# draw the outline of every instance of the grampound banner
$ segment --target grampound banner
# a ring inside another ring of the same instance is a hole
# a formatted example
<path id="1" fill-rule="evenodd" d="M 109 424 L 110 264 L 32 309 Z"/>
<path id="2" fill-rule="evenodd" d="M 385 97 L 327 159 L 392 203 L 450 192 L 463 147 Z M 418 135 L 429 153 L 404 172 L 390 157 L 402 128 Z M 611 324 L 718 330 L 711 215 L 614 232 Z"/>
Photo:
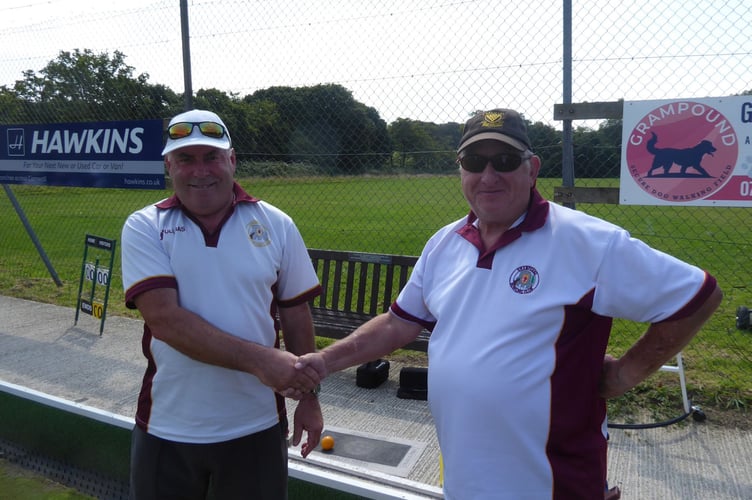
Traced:
<path id="1" fill-rule="evenodd" d="M 163 120 L 143 120 L 139 121 L 127 121 L 22 125 L 0 125 L 0 184 L 19 184 L 113 188 L 165 189 L 164 163 L 161 156 L 163 129 Z"/>
<path id="2" fill-rule="evenodd" d="M 620 204 L 637 205 L 748 206 L 752 206 L 752 96 L 733 96 L 717 98 L 640 101 L 624 101 L 623 114 L 620 192 Z"/>

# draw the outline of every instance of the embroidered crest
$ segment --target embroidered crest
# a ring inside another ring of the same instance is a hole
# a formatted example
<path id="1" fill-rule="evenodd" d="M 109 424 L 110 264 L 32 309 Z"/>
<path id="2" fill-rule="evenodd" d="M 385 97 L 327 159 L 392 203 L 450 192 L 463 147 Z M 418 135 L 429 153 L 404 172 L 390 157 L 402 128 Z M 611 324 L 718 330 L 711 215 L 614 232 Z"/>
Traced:
<path id="1" fill-rule="evenodd" d="M 531 266 L 520 266 L 512 272 L 509 278 L 509 285 L 517 294 L 527 294 L 533 292 L 539 283 L 539 275 L 537 270 Z"/>
<path id="2" fill-rule="evenodd" d="M 484 114 L 484 118 L 481 127 L 503 127 L 503 113 L 494 111 L 489 111 Z"/>
<path id="3" fill-rule="evenodd" d="M 253 219 L 247 226 L 249 237 L 252 244 L 257 247 L 263 247 L 268 245 L 271 243 L 269 234 L 267 229 L 261 224 L 257 221 Z"/>

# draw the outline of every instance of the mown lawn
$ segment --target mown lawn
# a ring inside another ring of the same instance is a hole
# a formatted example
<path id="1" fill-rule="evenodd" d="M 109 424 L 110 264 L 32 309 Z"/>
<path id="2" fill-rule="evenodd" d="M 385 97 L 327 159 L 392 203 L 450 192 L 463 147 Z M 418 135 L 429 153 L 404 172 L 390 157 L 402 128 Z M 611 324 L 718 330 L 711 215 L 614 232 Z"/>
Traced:
<path id="1" fill-rule="evenodd" d="M 91 500 L 95 498 L 83 494 L 73 489 L 55 482 L 42 475 L 12 464 L 0 458 L 0 499 L 37 500 Z"/>
<path id="2" fill-rule="evenodd" d="M 706 407 L 722 410 L 744 411 L 752 401 L 752 389 L 748 383 L 752 375 L 752 335 L 734 329 L 735 312 L 738 305 L 752 305 L 752 290 L 747 263 L 752 250 L 746 229 L 752 226 L 752 212 L 745 208 L 691 207 L 679 206 L 665 207 L 579 204 L 577 208 L 627 228 L 635 236 L 660 249 L 709 270 L 719 281 L 726 295 L 718 312 L 684 353 L 688 384 L 694 400 Z M 283 209 L 294 218 L 309 248 L 418 255 L 427 238 L 442 226 L 464 215 L 468 209 L 460 191 L 459 177 L 455 174 L 439 176 L 382 176 L 291 178 L 248 178 L 239 181 L 248 192 Z M 170 191 L 161 191 L 13 186 L 13 191 L 63 284 L 56 287 L 8 198 L 0 195 L 0 225 L 2 248 L 0 255 L 0 290 L 6 295 L 72 307 L 76 305 L 82 262 L 84 235 L 88 233 L 117 240 L 124 220 L 132 211 L 169 195 Z M 634 393 L 640 397 L 613 403 L 618 411 L 627 413 L 636 405 L 668 409 L 669 414 L 682 406 L 676 374 L 661 374 Z M 119 254 L 116 250 L 107 314 L 137 317 L 124 307 Z M 617 356 L 640 335 L 645 326 L 616 320 L 609 351 Z M 554 187 L 562 183 L 557 179 L 539 179 L 538 188 L 544 196 L 553 199 Z M 618 179 L 577 181 L 581 184 L 618 186 Z"/>

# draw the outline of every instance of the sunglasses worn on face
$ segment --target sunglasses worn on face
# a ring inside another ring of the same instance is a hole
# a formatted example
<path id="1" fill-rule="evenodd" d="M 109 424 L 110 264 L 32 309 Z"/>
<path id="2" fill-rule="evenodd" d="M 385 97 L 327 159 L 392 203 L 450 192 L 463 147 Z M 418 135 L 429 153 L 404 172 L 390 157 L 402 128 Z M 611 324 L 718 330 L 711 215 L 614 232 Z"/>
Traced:
<path id="1" fill-rule="evenodd" d="M 172 125 L 167 129 L 167 131 L 169 138 L 174 140 L 184 138 L 190 136 L 193 131 L 194 127 L 198 127 L 200 132 L 205 136 L 218 139 L 222 138 L 226 133 L 225 128 L 220 124 L 213 122 L 200 122 L 196 123 L 188 122 L 180 122 Z"/>
<path id="2" fill-rule="evenodd" d="M 513 153 L 504 153 L 491 157 L 474 154 L 468 154 L 462 157 L 458 160 L 462 168 L 468 172 L 479 173 L 483 171 L 488 163 L 490 162 L 494 170 L 498 172 L 510 172 L 515 170 L 521 165 L 522 161 L 529 159 L 532 155 L 521 155 Z"/>

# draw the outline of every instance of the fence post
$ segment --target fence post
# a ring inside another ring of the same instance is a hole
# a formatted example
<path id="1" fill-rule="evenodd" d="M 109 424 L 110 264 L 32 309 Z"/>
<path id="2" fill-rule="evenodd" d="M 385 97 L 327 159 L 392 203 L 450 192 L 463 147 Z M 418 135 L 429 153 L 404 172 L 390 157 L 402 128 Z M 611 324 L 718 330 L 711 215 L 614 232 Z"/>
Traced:
<path id="1" fill-rule="evenodd" d="M 63 284 L 51 263 L 24 212 L 14 194 L 8 185 L 3 184 L 4 189 L 21 221 L 25 228 L 56 285 L 60 288 Z"/>
<path id="2" fill-rule="evenodd" d="M 572 103 L 572 9 L 571 0 L 563 0 L 563 80 L 562 84 L 563 96 L 564 105 Z M 563 119 L 562 142 L 562 186 L 570 188 L 574 188 L 574 170 L 572 119 Z M 572 201 L 562 203 L 568 207 L 574 209 L 576 204 Z"/>

